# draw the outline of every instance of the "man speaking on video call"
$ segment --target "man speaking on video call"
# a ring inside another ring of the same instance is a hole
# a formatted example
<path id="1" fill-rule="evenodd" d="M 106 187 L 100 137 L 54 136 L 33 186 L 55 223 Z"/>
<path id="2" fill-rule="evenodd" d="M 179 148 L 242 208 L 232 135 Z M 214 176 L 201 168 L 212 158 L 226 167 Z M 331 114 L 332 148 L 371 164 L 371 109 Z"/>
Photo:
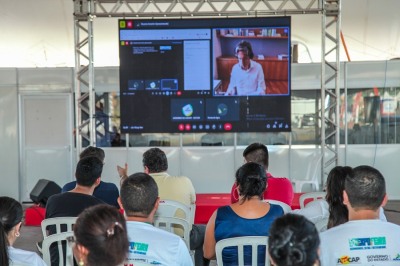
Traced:
<path id="1" fill-rule="evenodd" d="M 225 95 L 264 95 L 266 87 L 265 83 L 263 70 L 260 64 L 252 60 L 254 56 L 253 50 L 251 44 L 246 41 L 242 41 L 235 47 L 235 54 L 238 59 L 238 63 L 233 66 L 231 74 L 230 83 L 226 92 Z"/>

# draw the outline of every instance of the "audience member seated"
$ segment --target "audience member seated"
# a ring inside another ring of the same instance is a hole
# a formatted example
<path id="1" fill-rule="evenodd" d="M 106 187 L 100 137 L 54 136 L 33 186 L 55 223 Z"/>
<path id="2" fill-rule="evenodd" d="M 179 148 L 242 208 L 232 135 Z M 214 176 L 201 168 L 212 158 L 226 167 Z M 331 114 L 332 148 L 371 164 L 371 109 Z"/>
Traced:
<path id="1" fill-rule="evenodd" d="M 275 219 L 283 215 L 283 210 L 281 206 L 267 203 L 263 201 L 263 194 L 266 187 L 267 180 L 265 169 L 258 163 L 249 162 L 245 164 L 236 171 L 236 182 L 239 193 L 239 201 L 228 206 L 224 206 L 217 209 L 212 215 L 207 225 L 204 246 L 204 256 L 209 259 L 215 259 L 216 255 L 215 247 L 217 242 L 223 239 L 244 236 L 268 236 L 270 226 Z M 222 254 L 224 265 L 237 265 L 238 261 L 237 249 L 233 248 L 225 248 Z M 251 258 L 251 249 L 245 248 L 245 265 L 249 265 Z M 264 251 L 259 253 L 258 261 L 265 264 L 265 248 Z"/>
<path id="2" fill-rule="evenodd" d="M 17 201 L 9 197 L 0 197 L 0 265 L 4 266 L 8 266 L 12 264 L 17 264 L 37 266 L 46 266 L 46 263 L 34 252 L 27 251 L 19 249 L 13 247 L 13 245 L 16 240 L 20 235 L 20 229 L 22 224 L 23 214 L 23 209 L 21 204 Z"/>
<path id="3" fill-rule="evenodd" d="M 113 266 L 122 265 L 128 251 L 129 244 L 128 242 L 126 224 L 124 217 L 117 209 L 105 204 L 89 207 L 80 214 L 74 227 L 74 236 L 67 239 L 69 244 L 72 245 L 74 256 L 79 266 Z"/>
<path id="4" fill-rule="evenodd" d="M 349 221 L 328 230 L 320 234 L 321 242 L 321 261 L 322 265 L 352 264 L 367 265 L 399 265 L 399 262 L 395 259 L 400 249 L 400 226 L 379 220 L 379 208 L 387 203 L 387 198 L 384 178 L 380 172 L 374 168 L 369 166 L 360 166 L 353 169 L 352 173 L 346 176 L 345 185 L 345 189 L 343 193 L 343 201 L 348 209 Z"/>
<path id="5" fill-rule="evenodd" d="M 154 227 L 152 223 L 159 204 L 159 197 L 157 184 L 151 176 L 145 173 L 136 173 L 125 179 L 121 187 L 121 191 L 119 200 L 120 206 L 124 209 L 127 222 L 127 229 L 129 242 L 128 265 L 137 261 L 145 262 L 149 264 L 162 265 L 189 266 L 193 264 L 189 251 L 183 239 L 179 236 L 161 229 Z"/>
<path id="6" fill-rule="evenodd" d="M 71 191 L 54 195 L 50 197 L 46 205 L 46 214 L 45 218 L 66 217 L 76 217 L 86 208 L 99 204 L 104 204 L 104 202 L 92 195 L 95 188 L 100 182 L 103 164 L 97 157 L 85 157 L 78 162 L 75 173 L 76 181 L 76 187 Z M 52 248 L 51 251 L 51 255 L 52 265 L 58 265 L 58 254 L 56 248 Z M 53 234 L 56 230 L 51 228 L 49 230 L 49 234 Z"/>
<path id="7" fill-rule="evenodd" d="M 117 187 L 114 183 L 104 182 L 105 181 L 100 181 L 99 185 L 94 189 L 93 196 L 101 200 L 106 203 L 114 206 L 118 208 L 118 204 L 117 200 L 119 196 L 119 191 Z M 96 157 L 101 160 L 104 165 L 105 155 L 104 150 L 100 148 L 96 147 L 89 146 L 79 154 L 80 159 L 91 156 Z M 72 181 L 64 185 L 61 192 L 66 192 L 74 189 L 76 185 L 76 181 Z"/>
<path id="8" fill-rule="evenodd" d="M 268 250 L 271 261 L 271 265 L 276 266 L 316 266 L 320 265 L 319 260 L 319 251 L 320 241 L 318 232 L 313 223 L 306 219 L 304 216 L 292 214 L 287 214 L 275 220 L 270 229 L 268 241 Z"/>
<path id="9" fill-rule="evenodd" d="M 185 176 L 172 176 L 167 173 L 168 167 L 168 162 L 166 154 L 160 148 L 151 148 L 143 154 L 142 163 L 143 161 L 144 172 L 152 176 L 158 186 L 159 196 L 162 200 L 173 200 L 189 206 L 196 203 L 196 195 L 193 184 L 189 178 Z M 210 262 L 203 259 L 203 248 L 205 229 L 205 225 L 200 224 L 192 225 L 192 229 L 190 235 L 190 249 L 195 251 L 195 266 L 207 266 Z M 125 179 L 127 175 L 127 166 L 126 163 L 124 168 L 117 166 L 118 171 L 121 178 L 121 181 Z"/>
<path id="10" fill-rule="evenodd" d="M 269 173 L 267 172 L 269 165 L 269 156 L 267 147 L 261 143 L 252 143 L 243 151 L 243 155 L 245 162 L 254 162 L 260 164 L 266 169 L 267 181 L 268 179 L 266 189 L 264 193 L 264 199 L 278 200 L 287 204 L 291 207 L 294 195 L 293 188 L 290 180 L 286 178 L 278 178 L 274 177 Z M 237 188 L 235 183 L 231 190 L 231 203 L 234 203 L 238 201 L 238 195 Z"/>
<path id="11" fill-rule="evenodd" d="M 352 168 L 347 166 L 336 166 L 328 174 L 326 186 L 326 196 L 325 200 L 322 199 L 313 201 L 307 204 L 304 209 L 293 210 L 292 213 L 302 215 L 314 223 L 316 223 L 324 219 L 328 218 L 328 222 L 327 227 L 328 229 L 344 223 L 348 221 L 348 210 L 346 206 L 343 202 L 343 192 L 345 185 L 346 176 L 352 173 Z M 384 214 L 383 208 L 380 208 L 380 219 L 386 222 L 386 218 Z"/>

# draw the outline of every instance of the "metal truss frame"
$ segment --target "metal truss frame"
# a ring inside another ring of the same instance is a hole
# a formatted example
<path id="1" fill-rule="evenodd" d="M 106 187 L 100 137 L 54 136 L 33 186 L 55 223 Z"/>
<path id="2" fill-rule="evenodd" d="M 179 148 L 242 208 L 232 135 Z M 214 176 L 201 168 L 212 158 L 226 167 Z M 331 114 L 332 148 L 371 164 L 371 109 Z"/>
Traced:
<path id="1" fill-rule="evenodd" d="M 118 17 L 125 18 L 129 17 L 164 18 L 179 18 L 188 19 L 198 17 L 257 17 L 283 15 L 308 14 L 321 14 L 322 18 L 321 97 L 321 149 L 322 154 L 321 177 L 323 186 L 325 169 L 329 168 L 333 163 L 338 164 L 339 130 L 339 102 L 340 60 L 339 56 L 340 44 L 340 0 L 195 0 L 74 0 L 75 66 L 75 85 L 76 149 L 79 154 L 84 142 L 96 146 L 95 103 L 94 73 L 93 60 L 93 19 L 98 18 Z M 329 104 L 325 107 L 325 97 L 329 97 Z M 335 53 L 335 62 L 328 61 Z"/>

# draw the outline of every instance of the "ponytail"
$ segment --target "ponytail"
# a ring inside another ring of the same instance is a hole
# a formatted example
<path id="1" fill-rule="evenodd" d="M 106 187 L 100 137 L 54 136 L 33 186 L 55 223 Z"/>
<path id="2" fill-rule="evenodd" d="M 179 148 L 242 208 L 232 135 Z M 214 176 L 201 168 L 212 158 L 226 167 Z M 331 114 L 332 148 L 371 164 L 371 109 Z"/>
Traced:
<path id="1" fill-rule="evenodd" d="M 8 234 L 17 224 L 21 222 L 23 215 L 23 211 L 22 206 L 19 202 L 12 198 L 8 197 L 0 197 L 0 265 L 5 266 L 9 266 L 9 259 L 8 248 L 10 244 L 8 240 Z"/>

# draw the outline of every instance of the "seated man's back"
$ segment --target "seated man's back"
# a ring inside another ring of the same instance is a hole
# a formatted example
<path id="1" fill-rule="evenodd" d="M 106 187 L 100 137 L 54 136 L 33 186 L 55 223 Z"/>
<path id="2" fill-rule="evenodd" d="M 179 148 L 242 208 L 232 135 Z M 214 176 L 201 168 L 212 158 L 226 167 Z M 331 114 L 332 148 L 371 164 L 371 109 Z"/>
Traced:
<path id="1" fill-rule="evenodd" d="M 343 192 L 343 204 L 347 206 L 349 221 L 345 223 L 327 230 L 320 235 L 321 239 L 321 265 L 351 264 L 368 265 L 383 265 L 387 266 L 394 265 L 400 265 L 399 251 L 400 249 L 400 226 L 379 220 L 379 209 L 387 203 L 386 187 L 383 175 L 376 169 L 369 166 L 364 165 L 353 168 L 346 176 L 345 183 L 345 188 Z"/>
<path id="2" fill-rule="evenodd" d="M 119 196 L 119 192 L 117 186 L 113 183 L 112 183 L 101 181 L 99 185 L 94 189 L 93 196 L 103 201 L 103 202 L 116 207 L 119 208 L 119 206 L 117 200 Z M 76 184 L 76 181 L 72 181 L 64 185 L 62 189 L 62 192 L 67 192 L 75 188 Z"/>
<path id="3" fill-rule="evenodd" d="M 355 221 L 350 221 L 346 223 L 330 229 L 320 234 L 321 240 L 321 265 L 355 264 L 362 265 L 400 265 L 399 253 L 400 247 L 400 226 L 388 222 L 384 222 L 380 220 L 357 220 Z"/>
<path id="4" fill-rule="evenodd" d="M 193 263 L 183 239 L 176 235 L 160 229 L 146 223 L 142 222 L 128 221 L 127 224 L 128 237 L 130 244 L 128 256 L 128 260 L 132 262 L 136 260 L 143 261 L 147 263 L 158 265 L 193 265 Z"/>
<path id="5" fill-rule="evenodd" d="M 90 195 L 80 193 L 66 192 L 51 196 L 48 201 L 46 207 L 46 214 L 45 218 L 66 217 L 76 217 L 85 209 L 92 206 L 99 204 L 104 204 L 104 202 Z"/>
<path id="6" fill-rule="evenodd" d="M 160 173 L 150 173 L 156 182 L 159 189 L 159 195 L 160 199 L 177 201 L 184 204 L 188 206 L 195 203 L 196 197 L 195 191 L 193 185 L 191 181 L 188 177 L 182 176 L 171 176 L 165 172 Z"/>

